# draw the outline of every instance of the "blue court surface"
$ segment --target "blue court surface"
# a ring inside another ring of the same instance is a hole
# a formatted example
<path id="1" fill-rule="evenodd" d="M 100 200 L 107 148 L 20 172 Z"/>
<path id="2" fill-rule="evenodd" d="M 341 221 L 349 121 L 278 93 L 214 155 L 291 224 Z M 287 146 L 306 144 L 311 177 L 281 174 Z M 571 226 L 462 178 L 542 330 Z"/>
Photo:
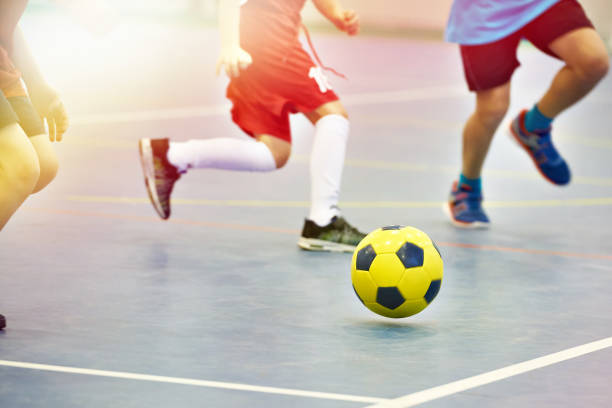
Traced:
<path id="1" fill-rule="evenodd" d="M 457 47 L 437 41 L 363 36 L 356 38 L 314 33 L 313 39 L 324 62 L 349 76 L 347 81 L 330 77 L 351 116 L 352 128 L 340 203 L 347 218 L 365 231 L 391 224 L 411 225 L 426 231 L 438 244 L 446 266 L 441 292 L 429 307 L 414 317 L 390 321 L 362 307 L 350 284 L 350 255 L 301 252 L 296 243 L 309 203 L 308 159 L 313 129 L 304 118 L 294 117 L 294 156 L 283 170 L 270 174 L 193 170 L 176 185 L 172 219 L 159 221 L 145 194 L 136 144 L 140 137 L 207 138 L 223 136 L 246 137 L 231 123 L 223 78 L 213 76 L 219 41 L 215 29 L 140 21 L 98 38 L 79 28 L 53 31 L 48 22 L 31 15 L 23 25 L 48 79 L 61 91 L 72 116 L 72 127 L 57 149 L 61 160 L 60 174 L 49 188 L 29 200 L 0 234 L 0 313 L 7 316 L 8 328 L 0 334 L 0 407 L 322 407 L 612 407 L 612 204 L 611 75 L 590 96 L 555 122 L 555 141 L 573 169 L 574 181 L 566 188 L 553 187 L 539 176 L 530 160 L 500 128 L 485 166 L 484 191 L 492 226 L 488 231 L 461 231 L 451 226 L 440 209 L 459 170 L 462 124 L 473 108 L 473 96 L 466 90 Z M 510 117 L 535 102 L 562 64 L 525 45 L 519 53 L 523 66 L 515 76 Z"/>

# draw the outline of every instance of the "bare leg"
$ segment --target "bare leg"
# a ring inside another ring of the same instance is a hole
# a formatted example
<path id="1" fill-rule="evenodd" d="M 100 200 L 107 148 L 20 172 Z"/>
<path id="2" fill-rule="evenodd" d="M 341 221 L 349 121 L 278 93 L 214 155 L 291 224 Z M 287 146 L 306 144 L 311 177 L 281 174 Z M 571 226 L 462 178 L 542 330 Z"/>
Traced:
<path id="1" fill-rule="evenodd" d="M 21 128 L 18 124 L 12 124 L 0 129 L 0 231 L 12 215 L 32 192 L 37 184 L 40 173 L 38 158 L 34 148 Z"/>
<path id="2" fill-rule="evenodd" d="M 41 134 L 41 135 L 30 137 L 29 139 L 37 153 L 40 167 L 40 176 L 37 183 L 32 192 L 33 193 L 38 192 L 48 185 L 55 177 L 57 173 L 59 165 L 57 156 L 47 134 Z"/>
<path id="3" fill-rule="evenodd" d="M 497 129 L 506 114 L 510 101 L 510 82 L 498 87 L 476 93 L 476 107 L 475 111 L 467 121 L 463 131 L 463 150 L 462 159 L 463 161 L 462 172 L 465 177 L 472 179 L 480 178 L 482 169 L 490 144 Z"/>
<path id="4" fill-rule="evenodd" d="M 308 113 L 304 114 L 315 126 L 318 120 L 325 116 L 333 114 L 337 114 L 342 116 L 348 119 L 348 114 L 340 101 L 334 101 L 322 105 L 313 111 Z"/>
<path id="5" fill-rule="evenodd" d="M 289 159 L 291 152 L 291 143 L 270 135 L 257 135 L 256 140 L 264 144 L 268 147 L 274 158 L 276 164 L 276 168 L 282 168 L 286 164 Z"/>
<path id="6" fill-rule="evenodd" d="M 540 111 L 549 118 L 553 118 L 563 111 L 577 102 L 591 91 L 595 86 L 608 72 L 610 63 L 605 45 L 596 31 L 590 28 L 582 28 L 568 33 L 558 38 L 550 44 L 550 49 L 567 63 L 557 74 L 547 92 L 537 104 Z"/>

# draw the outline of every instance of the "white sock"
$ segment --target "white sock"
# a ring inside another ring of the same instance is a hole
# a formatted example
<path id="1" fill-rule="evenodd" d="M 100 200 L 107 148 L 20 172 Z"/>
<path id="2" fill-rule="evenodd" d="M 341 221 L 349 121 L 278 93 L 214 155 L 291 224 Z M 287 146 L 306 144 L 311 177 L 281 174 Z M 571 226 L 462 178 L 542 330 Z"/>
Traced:
<path id="1" fill-rule="evenodd" d="M 182 173 L 192 168 L 208 168 L 243 171 L 253 171 L 262 172 L 276 170 L 276 164 L 272 153 L 264 143 L 253 140 L 245 140 L 230 138 L 215 138 L 211 139 L 196 139 L 185 142 L 171 142 L 167 155 L 169 162 L 178 168 Z"/>
<path id="2" fill-rule="evenodd" d="M 333 114 L 322 117 L 315 125 L 315 133 L 310 164 L 311 186 L 311 206 L 309 218 L 321 227 L 328 224 L 334 216 L 340 215 L 338 203 L 341 180 L 346 148 L 349 132 L 349 122 L 343 115 Z"/>

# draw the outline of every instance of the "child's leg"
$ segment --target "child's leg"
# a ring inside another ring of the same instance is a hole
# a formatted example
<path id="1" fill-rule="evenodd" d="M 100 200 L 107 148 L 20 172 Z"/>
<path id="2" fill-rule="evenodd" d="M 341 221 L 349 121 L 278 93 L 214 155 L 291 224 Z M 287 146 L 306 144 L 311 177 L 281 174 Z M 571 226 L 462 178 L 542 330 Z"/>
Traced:
<path id="1" fill-rule="evenodd" d="M 563 60 L 566 64 L 557 74 L 542 99 L 535 104 L 531 110 L 522 112 L 512 121 L 510 129 L 515 138 L 528 154 L 543 177 L 555 185 L 567 185 L 571 179 L 571 172 L 569 166 L 554 145 L 551 132 L 553 119 L 560 113 L 577 102 L 592 90 L 595 85 L 605 76 L 609 68 L 609 58 L 602 40 L 595 31 L 591 23 L 578 2 L 574 0 L 561 0 L 538 18 L 524 28 L 525 37 L 545 53 Z"/>
<path id="2" fill-rule="evenodd" d="M 335 101 L 324 104 L 305 116 L 315 125 L 315 131 L 310 164 L 311 186 L 311 206 L 309 218 L 320 226 L 328 225 L 333 217 L 340 214 L 338 203 L 342 173 L 350 127 L 347 114 L 340 101 Z"/>
<path id="3" fill-rule="evenodd" d="M 503 119 L 509 106 L 510 96 L 510 81 L 502 85 L 486 90 L 476 90 L 476 107 L 474 112 L 467 121 L 463 131 L 462 170 L 458 182 L 453 185 L 448 203 L 445 208 L 453 224 L 465 228 L 484 228 L 488 226 L 489 220 L 481 205 L 482 198 L 481 181 L 482 168 L 489 149 L 490 144 L 496 131 Z"/>
<path id="4" fill-rule="evenodd" d="M 49 184 L 55 177 L 57 173 L 59 165 L 57 156 L 41 119 L 32 104 L 28 96 L 13 96 L 8 99 L 13 110 L 19 119 L 20 125 L 24 130 L 36 152 L 38 159 L 40 171 L 40 175 L 38 180 L 31 193 L 35 193 L 41 190 Z"/>
<path id="5" fill-rule="evenodd" d="M 488 226 L 489 220 L 482 207 L 481 172 L 493 137 L 507 111 L 510 101 L 510 84 L 513 73 L 520 64 L 516 56 L 516 51 L 521 37 L 521 33 L 515 33 L 492 43 L 477 45 L 464 45 L 460 46 L 465 76 L 470 90 L 476 93 L 476 108 L 465 124 L 463 131 L 462 166 L 458 181 L 452 187 L 448 203 L 445 207 L 452 223 L 457 226 L 468 228 L 482 228 Z"/>
<path id="6" fill-rule="evenodd" d="M 291 135 L 288 110 L 280 115 L 263 110 L 257 102 L 240 100 L 234 100 L 233 116 L 236 123 L 254 137 L 254 139 L 220 138 L 196 139 L 185 142 L 171 142 L 167 154 L 168 161 L 177 168 L 179 172 L 183 173 L 192 168 L 209 168 L 240 171 L 252 171 L 263 172 L 272 171 L 285 165 L 289 158 L 291 151 Z"/>
<path id="7" fill-rule="evenodd" d="M 140 139 L 139 146 L 142 167 L 149 196 L 154 207 L 162 219 L 169 218 L 171 211 L 170 199 L 175 182 L 180 178 L 180 174 L 184 173 L 193 168 L 209 168 L 239 171 L 271 171 L 281 167 L 287 162 L 291 151 L 291 145 L 289 141 L 268 135 L 258 135 L 255 140 L 244 140 L 229 138 L 220 138 L 193 140 L 186 142 L 171 142 L 167 139 Z"/>
<path id="8" fill-rule="evenodd" d="M 29 138 L 29 139 L 37 154 L 40 167 L 40 175 L 38 180 L 31 193 L 33 194 L 38 192 L 48 185 L 55 177 L 59 168 L 59 162 L 56 154 L 48 135 L 45 134 L 34 136 Z"/>
<path id="9" fill-rule="evenodd" d="M 2 127 L 0 131 L 0 231 L 12 215 L 32 192 L 38 181 L 40 173 L 38 158 L 35 150 L 22 129 L 16 122 Z"/>
<path id="10" fill-rule="evenodd" d="M 310 164 L 311 186 L 311 207 L 309 217 L 305 222 L 298 244 L 303 249 L 318 251 L 335 251 L 352 252 L 356 246 L 366 235 L 348 223 L 341 215 L 338 203 L 342 173 L 349 131 L 348 116 L 340 101 L 326 102 L 313 111 L 305 114 L 308 119 L 315 125 L 315 133 Z"/>
<path id="11" fill-rule="evenodd" d="M 462 174 L 469 179 L 476 179 L 480 178 L 483 165 L 485 159 L 491 142 L 496 131 L 503 119 L 508 109 L 510 101 L 510 82 L 491 89 L 480 91 L 476 91 L 476 107 L 474 112 L 467 121 L 463 131 Z"/>
<path id="12" fill-rule="evenodd" d="M 610 63 L 605 45 L 595 30 L 591 28 L 582 28 L 570 32 L 554 40 L 549 46 L 550 50 L 562 59 L 566 64 L 555 77 L 550 87 L 537 105 L 543 115 L 552 119 L 564 110 L 573 105 L 590 92 L 601 79 L 605 76 L 609 69 Z"/>
<path id="13" fill-rule="evenodd" d="M 258 135 L 255 140 L 246 140 L 231 138 L 196 139 L 185 142 L 171 142 L 167 153 L 168 161 L 176 167 L 181 173 L 193 168 L 209 168 L 242 171 L 271 171 L 284 166 L 290 156 L 291 143 L 269 135 Z"/>

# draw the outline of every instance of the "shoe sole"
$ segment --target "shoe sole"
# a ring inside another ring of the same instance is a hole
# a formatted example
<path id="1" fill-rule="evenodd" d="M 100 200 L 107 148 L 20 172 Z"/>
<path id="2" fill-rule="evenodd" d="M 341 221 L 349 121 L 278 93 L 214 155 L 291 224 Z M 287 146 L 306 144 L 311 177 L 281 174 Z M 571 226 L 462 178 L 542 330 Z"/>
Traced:
<path id="1" fill-rule="evenodd" d="M 347 245 L 347 244 L 336 243 L 328 241 L 301 237 L 297 243 L 299 247 L 303 249 L 308 251 L 323 252 L 335 252 L 350 253 L 354 252 L 356 246 Z"/>
<path id="2" fill-rule="evenodd" d="M 532 154 L 528 146 L 522 141 L 520 137 L 517 133 L 514 128 L 514 120 L 511 120 L 509 127 L 509 132 L 511 137 L 528 155 L 531 159 L 537 170 L 545 180 L 556 186 L 563 186 L 569 183 L 561 184 L 554 181 L 547 176 L 540 168 L 535 158 Z"/>
<path id="3" fill-rule="evenodd" d="M 155 184 L 155 173 L 153 161 L 153 153 L 150 138 L 139 139 L 139 152 L 142 169 L 145 180 L 145 184 L 149 198 L 155 210 L 162 219 L 167 219 L 168 215 L 164 213 L 157 192 Z"/>
<path id="4" fill-rule="evenodd" d="M 463 229 L 489 229 L 491 223 L 487 223 L 476 221 L 469 223 L 460 221 L 455 219 L 450 208 L 450 204 L 446 202 L 443 206 L 443 210 L 449 219 L 452 224 L 456 227 Z"/>

